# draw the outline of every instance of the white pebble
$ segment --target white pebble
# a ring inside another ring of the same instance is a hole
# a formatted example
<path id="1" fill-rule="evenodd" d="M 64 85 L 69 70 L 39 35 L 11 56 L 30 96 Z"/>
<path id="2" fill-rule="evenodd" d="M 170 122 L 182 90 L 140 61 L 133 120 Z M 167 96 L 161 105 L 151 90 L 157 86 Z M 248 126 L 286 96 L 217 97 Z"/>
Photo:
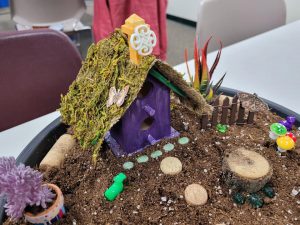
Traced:
<path id="1" fill-rule="evenodd" d="M 77 225 L 77 222 L 74 218 L 72 221 L 72 225 Z"/>
<path id="2" fill-rule="evenodd" d="M 204 169 L 204 173 L 207 173 L 209 171 L 206 169 Z"/>
<path id="3" fill-rule="evenodd" d="M 133 214 L 138 214 L 138 212 L 134 210 L 133 209 Z"/>
<path id="4" fill-rule="evenodd" d="M 291 195 L 295 197 L 296 196 L 299 194 L 299 191 L 294 188 L 293 187 L 293 191 L 292 189 Z"/>
<path id="5" fill-rule="evenodd" d="M 166 202 L 167 201 L 167 197 L 163 196 L 165 197 L 161 197 L 161 201 Z"/>

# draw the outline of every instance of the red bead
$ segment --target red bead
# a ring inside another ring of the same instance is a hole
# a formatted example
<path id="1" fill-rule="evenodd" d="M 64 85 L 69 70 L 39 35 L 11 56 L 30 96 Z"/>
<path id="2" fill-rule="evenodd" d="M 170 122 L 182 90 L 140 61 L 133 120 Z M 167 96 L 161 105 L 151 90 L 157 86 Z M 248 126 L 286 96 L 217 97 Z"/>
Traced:
<path id="1" fill-rule="evenodd" d="M 295 143 L 296 141 L 296 137 L 293 133 L 289 132 L 287 132 L 286 135 L 292 138 Z"/>

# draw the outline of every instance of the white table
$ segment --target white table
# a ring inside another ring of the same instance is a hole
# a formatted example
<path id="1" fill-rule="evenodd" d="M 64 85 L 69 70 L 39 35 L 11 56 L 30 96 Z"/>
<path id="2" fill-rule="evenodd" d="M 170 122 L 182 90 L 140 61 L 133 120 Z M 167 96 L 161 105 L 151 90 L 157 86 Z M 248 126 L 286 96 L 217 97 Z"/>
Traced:
<path id="1" fill-rule="evenodd" d="M 226 71 L 227 73 L 222 86 L 234 89 L 238 89 L 250 93 L 256 93 L 260 96 L 286 107 L 299 114 L 300 112 L 300 20 L 276 29 L 232 45 L 223 49 L 221 58 L 218 66 L 213 75 L 213 80 L 218 80 Z M 179 71 L 185 73 L 185 79 L 188 79 L 185 62 L 175 67 Z M 214 52 L 208 55 L 208 65 L 212 65 L 216 52 Z M 194 71 L 194 65 L 192 60 L 189 61 L 190 71 Z"/>
<path id="2" fill-rule="evenodd" d="M 59 112 L 54 112 L 35 119 L 17 126 L 4 131 L 0 132 L 0 156 L 13 156 L 16 158 L 32 139 L 42 130 L 50 123 L 60 116 Z"/>
<path id="3" fill-rule="evenodd" d="M 220 62 L 214 74 L 214 80 L 220 78 L 223 73 L 227 71 L 227 75 L 222 86 L 253 93 L 254 92 L 265 98 L 278 103 L 300 114 L 300 20 L 282 27 L 255 37 L 227 47 L 223 49 L 223 51 Z M 0 132 L 0 156 L 6 155 L 7 156 L 11 155 L 17 157 L 24 148 L 38 133 L 59 116 L 59 112 L 55 112 L 2 132 Z M 181 72 L 186 73 L 186 67 L 184 63 L 174 67 Z M 208 55 L 208 61 L 211 65 L 215 56 L 215 52 Z M 191 71 L 193 71 L 193 62 L 189 61 Z M 187 73 L 184 79 L 188 79 Z"/>

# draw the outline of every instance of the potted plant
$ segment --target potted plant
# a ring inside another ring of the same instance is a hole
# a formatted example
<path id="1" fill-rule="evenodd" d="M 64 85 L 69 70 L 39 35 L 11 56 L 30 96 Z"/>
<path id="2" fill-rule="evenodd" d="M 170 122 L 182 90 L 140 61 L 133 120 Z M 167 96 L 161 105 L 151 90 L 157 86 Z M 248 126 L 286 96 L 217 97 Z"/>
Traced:
<path id="1" fill-rule="evenodd" d="M 35 224 L 43 224 L 46 222 L 52 223 L 58 220 L 65 214 L 64 203 L 64 199 L 61 190 L 55 184 L 42 184 L 42 173 L 22 164 L 17 165 L 14 157 L 0 157 L 0 196 L 4 196 L 8 202 L 4 206 L 7 215 L 13 220 L 18 220 L 24 215 L 26 221 Z"/>

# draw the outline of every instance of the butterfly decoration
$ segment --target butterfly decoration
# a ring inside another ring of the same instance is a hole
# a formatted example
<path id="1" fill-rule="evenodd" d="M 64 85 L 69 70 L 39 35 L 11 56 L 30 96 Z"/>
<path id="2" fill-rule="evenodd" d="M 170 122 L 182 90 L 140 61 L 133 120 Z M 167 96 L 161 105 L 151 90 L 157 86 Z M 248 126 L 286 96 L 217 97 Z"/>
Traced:
<path id="1" fill-rule="evenodd" d="M 252 94 L 244 92 L 239 92 L 237 95 L 241 103 L 243 108 L 252 112 L 255 112 L 269 110 L 269 108 L 267 104 L 260 98 L 258 96 L 256 93 Z"/>
<path id="2" fill-rule="evenodd" d="M 117 90 L 114 86 L 110 88 L 109 92 L 109 96 L 106 105 L 108 107 L 113 106 L 111 105 L 115 104 L 119 107 L 123 105 L 124 101 L 129 89 L 129 85 L 127 85 L 121 90 Z"/>

